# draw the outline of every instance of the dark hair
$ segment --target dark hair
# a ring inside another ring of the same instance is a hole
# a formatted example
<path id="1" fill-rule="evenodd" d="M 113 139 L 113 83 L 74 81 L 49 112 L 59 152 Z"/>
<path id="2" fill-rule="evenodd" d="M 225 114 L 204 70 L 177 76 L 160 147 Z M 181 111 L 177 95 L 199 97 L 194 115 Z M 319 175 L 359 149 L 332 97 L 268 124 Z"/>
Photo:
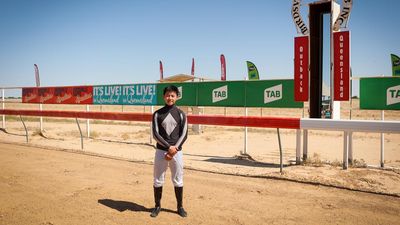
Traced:
<path id="1" fill-rule="evenodd" d="M 165 87 L 163 91 L 163 95 L 164 95 L 168 92 L 175 92 L 177 96 L 180 94 L 178 89 L 177 87 L 173 85 L 168 85 L 170 86 Z"/>

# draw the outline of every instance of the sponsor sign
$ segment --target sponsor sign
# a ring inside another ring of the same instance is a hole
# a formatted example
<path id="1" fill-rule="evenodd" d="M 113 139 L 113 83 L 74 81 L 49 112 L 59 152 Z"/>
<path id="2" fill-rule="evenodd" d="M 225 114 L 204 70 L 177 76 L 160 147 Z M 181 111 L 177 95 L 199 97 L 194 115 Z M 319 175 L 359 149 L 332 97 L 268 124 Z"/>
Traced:
<path id="1" fill-rule="evenodd" d="M 379 78 L 360 78 L 360 109 L 365 109 L 388 110 L 400 110 L 400 77 L 383 77 Z"/>
<path id="2" fill-rule="evenodd" d="M 32 103 L 55 104 L 92 104 L 93 100 L 92 95 L 92 86 L 72 86 L 68 87 L 52 87 L 30 88 L 23 88 L 22 95 L 23 103 Z"/>
<path id="3" fill-rule="evenodd" d="M 295 89 L 294 93 L 296 101 L 301 101 L 303 102 L 308 101 L 309 91 L 309 40 L 308 36 L 303 36 L 301 37 L 295 37 L 294 50 L 294 88 Z"/>
<path id="4" fill-rule="evenodd" d="M 202 82 L 198 83 L 198 106 L 232 106 L 243 107 L 245 104 L 245 81 L 229 81 L 227 82 Z"/>
<path id="5" fill-rule="evenodd" d="M 297 32 L 302 34 L 304 35 L 308 35 L 309 31 L 307 26 L 304 22 L 301 16 L 300 11 L 301 4 L 301 0 L 293 0 L 292 3 L 292 8 L 291 12 L 292 14 L 293 20 L 296 26 Z"/>
<path id="6" fill-rule="evenodd" d="M 22 103 L 39 103 L 38 88 L 23 88 L 22 91 Z"/>
<path id="7" fill-rule="evenodd" d="M 282 84 L 280 84 L 275 86 L 274 86 L 270 88 L 265 89 L 264 92 L 264 104 L 276 101 L 282 99 Z"/>
<path id="8" fill-rule="evenodd" d="M 294 80 L 262 80 L 260 81 L 247 81 L 245 89 L 246 89 L 246 107 L 265 107 L 288 108 L 303 108 L 303 102 L 299 102 L 295 101 L 294 96 Z"/>
<path id="9" fill-rule="evenodd" d="M 349 101 L 349 96 L 350 90 L 349 92 L 350 74 L 350 51 L 349 31 L 343 32 L 333 32 L 334 50 L 334 101 Z"/>
<path id="10" fill-rule="evenodd" d="M 180 93 L 180 94 L 177 99 L 176 105 L 183 106 L 193 106 L 197 105 L 196 97 L 197 95 L 197 83 L 193 82 L 187 83 L 163 83 L 157 84 L 157 101 L 158 105 L 164 105 L 165 103 L 163 97 L 163 92 L 164 88 L 170 85 L 175 85 L 178 89 Z"/>
<path id="11" fill-rule="evenodd" d="M 212 91 L 212 101 L 213 103 L 218 102 L 223 100 L 228 99 L 228 87 L 229 86 L 225 85 L 224 86 L 217 88 Z"/>
<path id="12" fill-rule="evenodd" d="M 156 105 L 157 101 L 157 93 L 155 84 L 134 84 L 130 85 L 115 85 L 93 86 L 93 104 L 128 105 Z"/>
<path id="13" fill-rule="evenodd" d="M 342 7 L 339 15 L 334 24 L 333 29 L 335 31 L 339 31 L 340 28 L 344 28 L 347 27 L 349 17 L 351 12 L 353 0 L 343 0 L 342 3 Z"/>

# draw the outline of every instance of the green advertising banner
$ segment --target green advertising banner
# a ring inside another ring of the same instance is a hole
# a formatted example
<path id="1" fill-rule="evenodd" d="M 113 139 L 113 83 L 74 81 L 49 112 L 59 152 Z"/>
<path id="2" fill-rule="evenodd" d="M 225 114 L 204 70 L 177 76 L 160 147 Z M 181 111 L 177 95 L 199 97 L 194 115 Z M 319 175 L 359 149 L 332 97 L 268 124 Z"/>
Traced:
<path id="1" fill-rule="evenodd" d="M 294 80 L 263 80 L 259 81 L 246 81 L 246 107 L 266 107 L 289 108 L 303 108 L 303 102 L 296 102 L 294 99 Z"/>
<path id="2" fill-rule="evenodd" d="M 360 78 L 360 109 L 390 110 L 400 110 L 400 77 L 383 77 L 379 78 Z"/>
<path id="3" fill-rule="evenodd" d="M 178 88 L 180 92 L 180 96 L 178 96 L 178 101 L 177 99 L 176 105 L 183 106 L 196 106 L 197 104 L 197 98 L 196 100 L 197 93 L 197 89 L 198 83 L 192 82 L 189 82 L 185 83 L 161 83 L 157 84 L 157 101 L 158 105 L 164 105 L 163 92 L 164 88 L 170 85 L 174 85 Z"/>
<path id="4" fill-rule="evenodd" d="M 220 82 L 202 82 L 198 83 L 198 106 L 220 106 L 243 107 L 245 104 L 245 81 L 222 81 Z"/>

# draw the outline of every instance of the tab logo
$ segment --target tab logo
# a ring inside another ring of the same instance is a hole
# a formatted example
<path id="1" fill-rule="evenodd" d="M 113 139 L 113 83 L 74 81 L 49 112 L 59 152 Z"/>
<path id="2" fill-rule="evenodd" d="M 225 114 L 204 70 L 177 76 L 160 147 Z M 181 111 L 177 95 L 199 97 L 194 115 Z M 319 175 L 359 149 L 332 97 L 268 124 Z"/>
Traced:
<path id="1" fill-rule="evenodd" d="M 391 105 L 393 104 L 400 103 L 400 85 L 396 85 L 398 86 L 394 86 L 387 89 L 387 105 Z"/>
<path id="2" fill-rule="evenodd" d="M 264 104 L 268 103 L 282 99 L 282 84 L 281 84 L 265 89 L 264 92 Z"/>
<path id="3" fill-rule="evenodd" d="M 181 85 L 179 88 L 178 86 L 179 95 L 178 93 L 177 100 L 178 100 L 182 99 L 183 95 L 183 90 L 182 92 L 183 89 Z"/>
<path id="4" fill-rule="evenodd" d="M 224 86 L 223 86 L 213 90 L 212 93 L 212 101 L 213 103 L 218 102 L 224 100 L 228 98 L 228 86 L 226 85 Z"/>

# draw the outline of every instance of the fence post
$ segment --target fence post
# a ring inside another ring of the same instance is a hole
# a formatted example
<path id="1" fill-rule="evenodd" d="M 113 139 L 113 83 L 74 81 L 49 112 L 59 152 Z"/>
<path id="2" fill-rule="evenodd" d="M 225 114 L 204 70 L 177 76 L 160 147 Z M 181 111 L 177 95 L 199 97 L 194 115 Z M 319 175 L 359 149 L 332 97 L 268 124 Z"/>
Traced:
<path id="1" fill-rule="evenodd" d="M 44 117 L 40 116 L 40 133 L 43 133 L 43 118 Z M 39 108 L 41 112 L 43 109 L 43 105 L 41 104 L 39 104 Z"/>
<path id="2" fill-rule="evenodd" d="M 381 146 L 380 161 L 380 165 L 383 169 L 384 165 L 384 133 L 381 133 Z M 381 113 L 381 118 L 383 122 L 384 119 L 384 110 L 382 110 Z"/>
<path id="3" fill-rule="evenodd" d="M 86 122 L 87 137 L 88 138 L 90 138 L 90 119 L 87 119 Z M 89 112 L 90 108 L 89 109 L 89 105 L 86 105 L 86 112 Z"/>
<path id="4" fill-rule="evenodd" d="M 76 119 L 75 117 L 77 125 L 80 133 L 81 141 L 81 148 L 83 151 L 84 147 L 83 140 L 83 136 L 81 128 L 77 117 Z"/>
<path id="5" fill-rule="evenodd" d="M 348 136 L 348 131 L 344 131 L 343 151 L 343 169 L 347 169 L 348 167 L 348 158 L 349 160 L 348 153 L 349 153 L 348 150 L 348 140 L 349 134 Z"/>
<path id="6" fill-rule="evenodd" d="M 303 160 L 306 160 L 308 157 L 308 131 L 309 130 L 305 129 L 303 131 Z"/>
<path id="7" fill-rule="evenodd" d="M 245 154 L 247 154 L 247 149 L 248 143 L 247 145 L 248 133 L 248 128 L 246 125 L 244 132 L 244 149 L 243 154 L 247 155 Z M 245 115 L 247 118 L 248 114 L 248 109 L 249 108 L 245 107 Z"/>
<path id="8" fill-rule="evenodd" d="M 301 131 L 302 130 L 298 129 L 296 131 L 296 164 L 299 165 L 301 161 Z"/>
<path id="9" fill-rule="evenodd" d="M 349 157 L 348 161 L 350 164 L 351 166 L 353 163 L 353 144 L 352 133 L 354 132 L 350 131 L 349 130 L 348 137 L 348 153 L 349 151 L 348 155 L 349 153 L 348 157 Z"/>
<path id="10" fill-rule="evenodd" d="M 2 108 L 4 111 L 5 107 L 5 101 L 4 103 L 5 99 L 5 95 L 4 97 L 5 93 L 5 91 L 6 90 L 2 89 Z M 2 130 L 3 128 L 5 132 L 6 127 L 5 120 L 5 115 L 3 115 L 2 118 Z"/>
<path id="11" fill-rule="evenodd" d="M 278 139 L 280 154 L 280 172 L 281 176 L 283 172 L 283 155 L 281 143 L 280 134 L 279 128 L 277 128 Z"/>

